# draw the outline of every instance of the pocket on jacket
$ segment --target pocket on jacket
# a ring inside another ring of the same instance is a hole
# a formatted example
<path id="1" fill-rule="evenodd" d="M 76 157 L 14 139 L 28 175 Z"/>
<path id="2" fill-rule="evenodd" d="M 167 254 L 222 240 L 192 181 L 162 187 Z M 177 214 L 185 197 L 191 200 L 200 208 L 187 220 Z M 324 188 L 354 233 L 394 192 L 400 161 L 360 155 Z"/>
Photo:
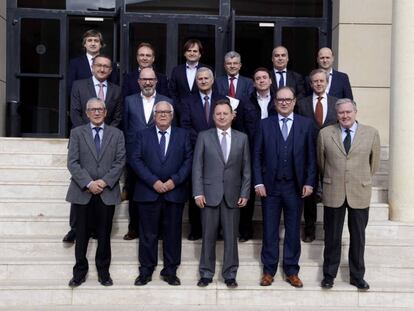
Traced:
<path id="1" fill-rule="evenodd" d="M 331 178 L 325 177 L 323 179 L 323 183 L 329 184 L 333 183 L 332 182 Z"/>

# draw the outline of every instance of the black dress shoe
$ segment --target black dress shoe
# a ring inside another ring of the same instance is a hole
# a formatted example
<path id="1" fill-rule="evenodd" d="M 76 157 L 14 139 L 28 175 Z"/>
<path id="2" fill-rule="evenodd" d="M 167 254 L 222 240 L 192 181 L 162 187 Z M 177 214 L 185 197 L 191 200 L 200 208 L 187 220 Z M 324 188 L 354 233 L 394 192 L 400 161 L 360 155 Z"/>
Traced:
<path id="1" fill-rule="evenodd" d="M 76 234 L 74 230 L 71 230 L 63 237 L 62 242 L 67 243 L 74 243 L 76 238 Z"/>
<path id="2" fill-rule="evenodd" d="M 235 279 L 227 279 L 225 280 L 225 284 L 226 284 L 228 288 L 237 288 L 238 286 L 238 284 Z"/>
<path id="3" fill-rule="evenodd" d="M 91 238 L 95 240 L 97 240 L 97 233 L 93 231 L 92 233 L 91 231 L 90 238 Z"/>
<path id="4" fill-rule="evenodd" d="M 126 240 L 133 240 L 139 237 L 138 236 L 138 235 L 136 231 L 134 230 L 130 230 L 124 235 L 123 239 Z"/>
<path id="5" fill-rule="evenodd" d="M 83 283 L 85 282 L 85 277 L 84 277 L 80 279 L 75 279 L 74 277 L 69 281 L 68 285 L 69 287 L 74 288 L 79 286 Z"/>
<path id="6" fill-rule="evenodd" d="M 175 286 L 181 285 L 180 279 L 175 275 L 169 275 L 165 276 L 162 276 L 162 279 L 170 285 Z"/>
<path id="7" fill-rule="evenodd" d="M 246 242 L 248 241 L 253 237 L 245 235 L 241 235 L 239 238 L 239 242 Z"/>
<path id="8" fill-rule="evenodd" d="M 368 290 L 370 287 L 368 283 L 363 279 L 358 279 L 360 280 L 355 279 L 351 279 L 350 282 L 350 284 L 355 286 L 359 289 L 364 290 Z"/>
<path id="9" fill-rule="evenodd" d="M 326 277 L 321 281 L 321 287 L 325 289 L 329 289 L 333 287 L 334 282 L 332 278 Z"/>
<path id="10" fill-rule="evenodd" d="M 152 280 L 152 277 L 150 276 L 139 275 L 135 280 L 134 285 L 137 286 L 141 286 L 145 285 Z"/>
<path id="11" fill-rule="evenodd" d="M 210 278 L 200 278 L 197 284 L 198 287 L 205 287 L 209 285 L 212 281 L 212 279 Z"/>
<path id="12" fill-rule="evenodd" d="M 310 243 L 314 241 L 315 239 L 315 233 L 307 233 L 309 234 L 305 234 L 302 240 L 304 241 L 302 242 L 309 243 Z"/>
<path id="13" fill-rule="evenodd" d="M 188 240 L 193 241 L 199 240 L 201 238 L 201 234 L 198 234 L 191 232 L 190 233 L 188 236 Z"/>
<path id="14" fill-rule="evenodd" d="M 105 278 L 106 279 L 102 278 L 99 277 L 98 280 L 101 285 L 106 286 L 111 286 L 113 285 L 113 281 L 111 277 Z"/>

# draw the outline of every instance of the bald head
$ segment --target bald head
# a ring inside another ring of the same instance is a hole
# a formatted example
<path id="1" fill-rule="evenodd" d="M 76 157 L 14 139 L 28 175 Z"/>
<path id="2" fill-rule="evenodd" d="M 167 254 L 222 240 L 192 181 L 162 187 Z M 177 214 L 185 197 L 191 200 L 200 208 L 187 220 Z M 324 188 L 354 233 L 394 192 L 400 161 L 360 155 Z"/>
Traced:
<path id="1" fill-rule="evenodd" d="M 330 71 L 333 65 L 334 60 L 334 56 L 333 53 L 331 49 L 327 47 L 322 47 L 318 52 L 317 58 L 317 62 L 319 66 L 319 68 L 321 68 L 327 71 L 328 72 Z"/>

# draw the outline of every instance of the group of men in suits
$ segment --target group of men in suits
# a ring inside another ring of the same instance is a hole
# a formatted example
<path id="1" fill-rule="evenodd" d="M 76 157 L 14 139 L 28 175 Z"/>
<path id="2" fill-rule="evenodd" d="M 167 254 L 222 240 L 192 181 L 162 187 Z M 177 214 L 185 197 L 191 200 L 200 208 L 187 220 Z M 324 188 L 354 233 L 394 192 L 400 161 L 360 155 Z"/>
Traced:
<path id="1" fill-rule="evenodd" d="M 283 211 L 285 228 L 283 266 L 287 282 L 296 287 L 304 285 L 299 277 L 300 237 L 300 221 L 304 203 L 305 228 L 303 238 L 306 243 L 315 240 L 316 202 L 321 190 L 325 207 L 325 230 L 324 279 L 321 285 L 325 288 L 332 287 L 339 263 L 338 251 L 339 229 L 345 210 L 368 209 L 367 190 L 362 205 L 351 200 L 355 192 L 347 189 L 348 175 L 343 182 L 346 192 L 342 204 L 330 200 L 333 193 L 325 190 L 333 181 L 325 176 L 326 171 L 325 160 L 331 165 L 331 141 L 322 139 L 333 126 L 351 130 L 339 144 L 345 152 L 343 161 L 357 161 L 350 158 L 351 150 L 343 147 L 368 128 L 355 122 L 356 109 L 347 75 L 331 69 L 334 57 L 330 49 L 322 47 L 317 56 L 318 67 L 304 80 L 301 75 L 287 69 L 289 58 L 287 49 L 280 45 L 272 51 L 273 70 L 261 67 L 255 70 L 252 80 L 239 74 L 242 65 L 240 54 L 233 51 L 226 53 L 224 60 L 225 75 L 215 79 L 212 69 L 200 63 L 203 50 L 201 42 L 193 38 L 184 44 L 186 63 L 175 67 L 168 84 L 166 76 L 154 70 L 155 51 L 149 43 L 140 43 L 136 53 L 138 69 L 125 75 L 122 89 L 109 81 L 112 70 L 111 58 L 98 53 L 104 42 L 99 34 L 89 33 L 83 40 L 91 76 L 71 83 L 71 118 L 74 128 L 69 146 L 68 168 L 73 176 L 67 199 L 71 202 L 71 231 L 65 236 L 64 241 L 77 240 L 74 276 L 69 285 L 75 287 L 83 282 L 87 273 L 86 249 L 89 236 L 95 233 L 99 244 L 96 258 L 99 280 L 103 286 L 113 284 L 109 274 L 110 250 L 109 239 L 113 205 L 119 203 L 117 182 L 120 159 L 114 155 L 126 155 L 130 224 L 124 239 L 130 240 L 140 236 L 139 247 L 140 273 L 134 285 L 145 285 L 150 281 L 157 262 L 157 248 L 160 229 L 164 232 L 164 268 L 160 274 L 169 285 L 179 285 L 180 281 L 176 274 L 181 259 L 181 218 L 184 204 L 190 195 L 189 214 L 191 228 L 188 240 L 202 239 L 199 286 L 206 286 L 212 281 L 215 267 L 215 242 L 221 225 L 225 246 L 222 276 L 229 288 L 237 287 L 236 277 L 238 265 L 237 236 L 242 243 L 253 237 L 252 219 L 256 194 L 261 198 L 263 211 L 263 245 L 261 254 L 263 273 L 260 284 L 264 286 L 271 285 L 278 266 L 279 222 Z M 364 232 L 369 213 L 357 213 L 351 230 L 352 255 L 351 283 L 362 289 L 369 287 L 363 279 L 364 271 L 363 260 Z M 104 145 L 111 132 L 117 133 L 113 152 L 107 159 L 117 165 L 101 172 L 100 153 L 113 147 Z M 368 164 L 371 176 L 375 172 L 379 142 L 378 134 L 371 127 L 367 134 L 372 141 Z M 87 151 L 80 148 L 79 129 L 89 132 Z M 110 205 L 105 220 L 95 216 L 96 206 Z M 125 151 L 118 146 L 122 139 L 114 129 L 122 123 L 125 136 Z M 82 203 L 73 197 L 74 189 L 84 192 Z M 106 200 L 108 191 L 114 191 L 115 200 Z M 369 188 L 369 175 L 362 183 L 365 190 Z M 349 98 L 347 102 L 338 101 L 332 95 Z M 318 151 L 324 153 L 316 155 L 316 139 L 318 135 Z M 191 177 L 191 161 L 194 150 L 194 158 Z M 88 205 L 81 213 L 79 205 Z M 319 161 L 319 171 L 316 165 L 316 157 Z M 108 172 L 113 179 L 106 180 Z M 337 170 L 344 168 L 341 162 Z"/>

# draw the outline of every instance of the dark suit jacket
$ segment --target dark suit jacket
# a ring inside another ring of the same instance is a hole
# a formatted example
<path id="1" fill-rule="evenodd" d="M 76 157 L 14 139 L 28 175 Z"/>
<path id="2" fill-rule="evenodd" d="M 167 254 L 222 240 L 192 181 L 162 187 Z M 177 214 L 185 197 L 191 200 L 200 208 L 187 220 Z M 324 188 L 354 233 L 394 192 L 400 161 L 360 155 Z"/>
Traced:
<path id="1" fill-rule="evenodd" d="M 296 107 L 297 113 L 308 118 L 312 119 L 315 127 L 319 130 L 319 126 L 315 118 L 313 106 L 313 95 L 301 99 L 297 102 Z M 323 128 L 329 125 L 335 124 L 337 123 L 336 110 L 335 105 L 337 98 L 328 95 L 327 100 L 327 108 L 328 108 L 325 120 L 321 128 Z"/>
<path id="2" fill-rule="evenodd" d="M 72 129 L 70 137 L 67 164 L 68 169 L 71 174 L 71 182 L 67 193 L 66 200 L 72 203 L 86 205 L 90 201 L 92 194 L 88 192 L 86 187 L 92 180 L 103 179 L 108 185 L 100 195 L 100 196 L 105 205 L 114 205 L 121 202 L 119 180 L 125 164 L 125 147 L 124 137 L 121 131 L 117 128 L 106 125 L 104 127 L 100 153 L 97 156 L 92 130 L 89 123 Z"/>
<path id="3" fill-rule="evenodd" d="M 274 189 L 274 185 L 277 175 L 277 166 L 279 154 L 279 149 L 278 145 L 280 128 L 277 114 L 262 120 L 255 139 L 255 144 L 253 158 L 254 185 L 263 184 L 268 192 Z M 316 149 L 315 142 L 313 138 L 313 125 L 311 120 L 300 115 L 294 114 L 294 118 L 291 133 L 293 130 L 293 161 L 295 173 L 295 180 L 298 187 L 297 191 L 302 191 L 303 185 L 315 185 L 317 175 L 316 170 Z"/>
<path id="4" fill-rule="evenodd" d="M 295 72 L 290 70 L 286 70 L 286 81 L 285 85 L 292 88 L 295 91 L 295 95 L 298 100 L 306 95 L 305 85 L 304 80 L 301 74 Z M 271 75 L 272 83 L 271 88 L 274 94 L 276 94 L 277 88 L 278 90 L 277 80 L 275 76 L 274 70 L 273 68 L 269 71 L 271 71 Z"/>
<path id="5" fill-rule="evenodd" d="M 81 56 L 70 60 L 68 68 L 67 83 L 67 90 L 68 94 L 71 94 L 72 87 L 74 81 L 84 79 L 90 78 L 92 75 L 91 68 L 87 58 L 86 54 Z M 118 82 L 118 78 L 117 71 L 114 65 L 112 71 L 107 81 L 117 84 Z"/>
<path id="6" fill-rule="evenodd" d="M 138 82 L 139 74 L 139 70 L 135 70 L 124 75 L 122 87 L 122 92 L 123 98 L 141 92 Z M 155 72 L 157 80 L 156 92 L 160 94 L 165 96 L 169 96 L 168 83 L 167 76 L 159 72 Z"/>
<path id="7" fill-rule="evenodd" d="M 154 126 L 154 122 L 152 114 L 147 124 L 145 117 L 141 95 L 137 93 L 126 97 L 124 103 L 123 124 L 123 128 L 125 136 L 127 153 L 129 157 L 131 151 L 132 145 L 136 142 L 137 133 L 145 128 Z M 172 100 L 165 96 L 156 93 L 154 104 L 160 101 L 166 101 L 172 104 Z"/>
<path id="8" fill-rule="evenodd" d="M 93 82 L 92 77 L 89 78 L 75 81 L 73 85 L 71 94 L 70 117 L 74 128 L 83 124 L 89 123 L 86 113 L 86 104 L 89 99 L 97 96 Z M 121 91 L 120 87 L 108 81 L 108 87 L 105 100 L 107 115 L 104 122 L 110 125 L 116 127 L 120 124 L 122 117 L 122 104 Z"/>
<path id="9" fill-rule="evenodd" d="M 213 90 L 210 101 L 210 113 L 209 122 L 207 122 L 204 112 L 204 105 L 201 99 L 199 91 L 183 99 L 182 104 L 182 110 L 180 120 L 181 127 L 185 128 L 189 130 L 192 144 L 194 146 L 199 132 L 200 132 L 216 126 L 215 125 L 212 117 L 216 101 L 220 99 L 225 99 L 226 97 L 219 94 Z"/>
<path id="10" fill-rule="evenodd" d="M 186 63 L 175 66 L 173 69 L 169 82 L 169 93 L 177 107 L 180 105 L 182 99 L 192 94 L 198 93 L 198 89 L 197 85 L 195 81 L 191 90 L 190 90 L 187 79 L 186 72 Z M 212 69 L 205 64 L 199 63 L 197 68 L 206 67 Z"/>
<path id="11" fill-rule="evenodd" d="M 139 131 L 136 138 L 130 164 L 138 178 L 136 181 L 133 201 L 144 202 L 155 202 L 161 195 L 154 190 L 153 185 L 157 180 L 166 181 L 171 178 L 175 185 L 174 189 L 162 195 L 165 200 L 176 203 L 184 203 L 188 198 L 186 183 L 191 173 L 192 157 L 192 149 L 189 134 L 186 130 L 175 127 L 171 127 L 171 135 L 164 161 L 162 158 L 155 126 Z"/>
<path id="12" fill-rule="evenodd" d="M 333 97 L 340 98 L 346 98 L 353 99 L 353 95 L 352 90 L 349 79 L 347 74 L 339 71 L 333 70 L 332 73 L 331 79 L 332 79 L 330 88 L 328 94 L 329 95 Z M 305 80 L 306 88 L 306 94 L 310 96 L 313 92 L 313 91 L 310 85 L 310 78 L 306 76 L 306 82 Z"/>
<path id="13" fill-rule="evenodd" d="M 235 98 L 240 99 L 246 98 L 247 97 L 253 92 L 254 88 L 253 81 L 249 78 L 239 75 L 237 83 Z M 229 91 L 229 86 L 228 75 L 224 75 L 219 77 L 215 80 L 218 93 L 222 95 L 227 96 Z"/>
<path id="14" fill-rule="evenodd" d="M 231 146 L 227 161 L 225 162 L 218 137 L 216 127 L 200 133 L 195 146 L 192 174 L 193 192 L 193 196 L 204 195 L 208 206 L 218 206 L 224 199 L 228 207 L 233 208 L 237 208 L 237 202 L 240 197 L 249 198 L 250 192 L 251 169 L 250 160 L 250 153 L 247 135 L 232 129 L 231 132 Z M 227 226 L 224 222 L 222 225 Z"/>

